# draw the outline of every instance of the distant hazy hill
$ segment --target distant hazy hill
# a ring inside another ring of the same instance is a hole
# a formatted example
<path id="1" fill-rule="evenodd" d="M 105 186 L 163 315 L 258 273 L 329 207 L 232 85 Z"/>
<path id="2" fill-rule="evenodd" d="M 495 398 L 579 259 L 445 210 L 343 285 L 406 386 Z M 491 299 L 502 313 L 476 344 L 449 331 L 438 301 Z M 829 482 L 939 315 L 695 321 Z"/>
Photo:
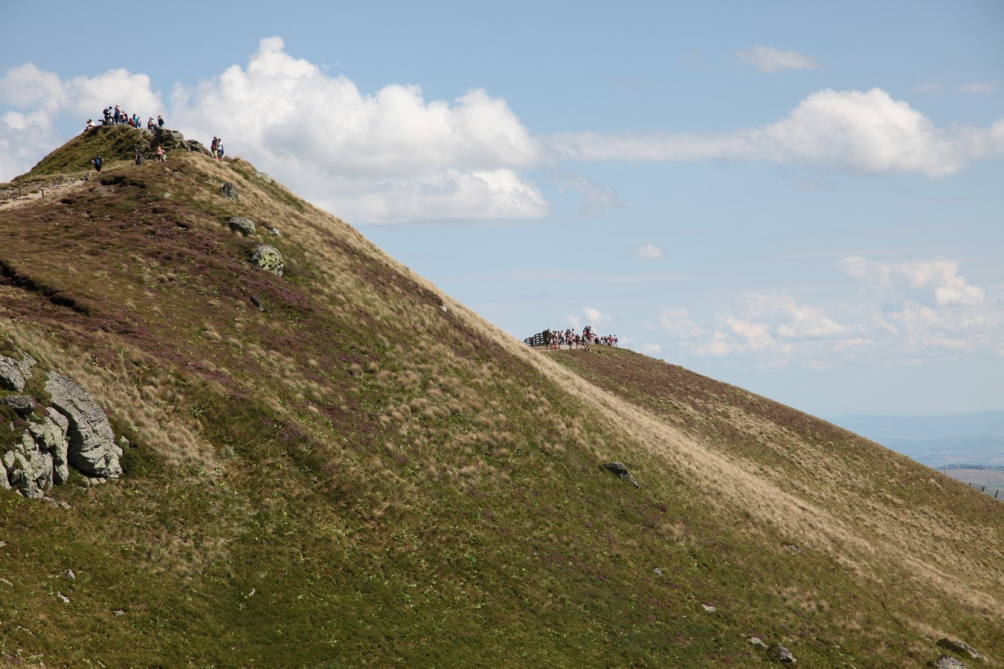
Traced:
<path id="1" fill-rule="evenodd" d="M 832 421 L 845 428 L 858 433 L 929 466 L 936 467 L 948 464 L 967 463 L 993 465 L 1004 465 L 1004 411 L 984 411 L 979 413 L 924 416 L 885 416 L 851 415 L 837 417 Z"/>
<path id="2" fill-rule="evenodd" d="M 1004 504 L 855 434 L 752 393 L 626 350 L 531 351 L 383 253 L 347 223 L 316 209 L 244 161 L 172 148 L 168 163 L 130 163 L 137 131 L 120 127 L 93 130 L 52 153 L 24 183 L 40 197 L 0 206 L 0 356 L 38 361 L 24 390 L 0 390 L 0 460 L 21 473 L 34 464 L 14 452 L 38 429 L 47 373 L 58 371 L 90 391 L 122 447 L 122 479 L 100 485 L 76 472 L 48 491 L 51 503 L 0 489 L 0 664 L 59 666 L 747 667 L 776 662 L 783 644 L 803 667 L 922 667 L 939 659 L 941 637 L 961 638 L 998 664 L 1004 661 Z M 91 156 L 101 150 L 105 171 L 80 182 Z M 601 465 L 626 465 L 639 488 Z"/>

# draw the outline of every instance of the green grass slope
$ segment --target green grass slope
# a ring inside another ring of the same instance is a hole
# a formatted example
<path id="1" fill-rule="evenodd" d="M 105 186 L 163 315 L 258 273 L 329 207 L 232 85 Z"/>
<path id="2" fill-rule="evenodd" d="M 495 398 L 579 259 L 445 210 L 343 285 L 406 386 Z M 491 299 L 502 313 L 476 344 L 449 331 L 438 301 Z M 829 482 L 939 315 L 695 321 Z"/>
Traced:
<path id="1" fill-rule="evenodd" d="M 551 355 L 529 351 L 382 253 L 342 221 L 316 210 L 243 162 L 190 154 L 140 166 L 118 164 L 75 190 L 0 215 L 0 352 L 24 351 L 89 388 L 130 442 L 122 480 L 85 489 L 79 477 L 51 492 L 69 511 L 0 491 L 0 651 L 15 661 L 63 664 L 244 666 L 277 665 L 749 666 L 772 661 L 745 637 L 784 644 L 807 666 L 921 666 L 938 657 L 940 636 L 961 637 L 996 661 L 1003 656 L 1002 506 L 951 481 L 927 478 L 909 461 L 824 423 L 734 389 L 624 351 Z M 277 246 L 287 262 L 283 278 L 254 269 L 248 257 L 262 241 Z M 598 467 L 610 459 L 626 463 L 642 486 L 635 488 Z M 259 226 L 258 236 L 240 237 L 224 224 L 229 216 L 250 216 Z M 63 147 L 75 156 L 93 152 L 98 134 Z M 238 204 L 218 194 L 224 181 L 238 186 Z M 58 151 L 46 158 L 52 166 L 75 163 Z"/>

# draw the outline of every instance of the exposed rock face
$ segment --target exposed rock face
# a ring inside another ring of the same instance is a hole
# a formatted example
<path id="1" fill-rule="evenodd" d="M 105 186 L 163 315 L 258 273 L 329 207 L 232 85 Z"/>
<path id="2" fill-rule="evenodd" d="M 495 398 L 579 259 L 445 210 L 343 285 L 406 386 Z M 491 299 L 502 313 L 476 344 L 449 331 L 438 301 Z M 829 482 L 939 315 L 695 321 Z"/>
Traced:
<path id="1" fill-rule="evenodd" d="M 640 487 L 628 470 L 621 462 L 611 462 L 609 463 L 605 463 L 601 466 L 619 477 L 630 482 L 636 487 Z"/>
<path id="2" fill-rule="evenodd" d="M 947 655 L 941 655 L 934 665 L 937 669 L 964 669 L 965 667 L 964 663 L 954 657 Z"/>
<path id="3" fill-rule="evenodd" d="M 221 194 L 234 202 L 239 202 L 239 196 L 237 188 L 231 182 L 227 182 L 223 184 L 220 190 Z"/>
<path id="4" fill-rule="evenodd" d="M 279 251 L 275 247 L 263 244 L 258 246 L 251 257 L 252 264 L 261 269 L 272 272 L 280 276 L 284 274 L 284 261 Z"/>
<path id="5" fill-rule="evenodd" d="M 228 224 L 229 228 L 246 236 L 256 234 L 256 227 L 254 223 L 251 219 L 240 217 L 233 217 L 228 219 Z"/>
<path id="6" fill-rule="evenodd" d="M 117 478 L 123 472 L 119 461 L 122 451 L 114 442 L 113 432 L 103 411 L 90 393 L 67 377 L 51 371 L 45 388 L 52 397 L 52 405 L 69 420 L 67 434 L 69 439 L 68 456 L 69 463 L 84 474 L 105 478 Z"/>
<path id="7" fill-rule="evenodd" d="M 34 411 L 35 403 L 32 397 L 24 395 L 15 395 L 0 398 L 0 403 L 11 407 L 20 417 L 27 417 Z"/>
<path id="8" fill-rule="evenodd" d="M 53 480 L 53 462 L 52 455 L 43 451 L 34 441 L 29 433 L 25 431 L 21 441 L 14 446 L 12 465 L 6 467 L 10 486 L 26 497 L 33 498 L 40 498 L 44 496 L 44 491 L 52 486 Z M 10 460 L 6 453 L 4 458 L 5 464 Z"/>
<path id="9" fill-rule="evenodd" d="M 942 638 L 937 643 L 937 645 L 944 648 L 962 655 L 970 657 L 972 659 L 984 659 L 982 654 L 974 648 L 961 640 L 955 639 Z"/>
<path id="10" fill-rule="evenodd" d="M 66 435 L 69 423 L 66 418 L 54 411 L 42 423 L 33 423 L 29 424 L 28 430 L 40 449 L 51 454 L 53 470 L 53 482 L 58 485 L 64 484 L 69 479 L 68 456 L 68 445 L 66 439 Z M 58 416 L 61 422 L 54 420 L 51 415 Z"/>
<path id="11" fill-rule="evenodd" d="M 12 359 L 0 355 L 0 388 L 17 392 L 23 391 L 25 383 L 25 377 L 19 364 Z"/>

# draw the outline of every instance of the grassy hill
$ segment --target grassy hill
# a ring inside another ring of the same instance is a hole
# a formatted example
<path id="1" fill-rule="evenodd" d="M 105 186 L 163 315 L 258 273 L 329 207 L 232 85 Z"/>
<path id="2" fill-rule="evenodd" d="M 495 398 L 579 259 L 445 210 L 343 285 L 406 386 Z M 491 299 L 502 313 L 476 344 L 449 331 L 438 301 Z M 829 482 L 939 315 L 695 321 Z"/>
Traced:
<path id="1" fill-rule="evenodd" d="M 746 666 L 775 661 L 747 637 L 787 646 L 803 666 L 922 666 L 939 657 L 939 637 L 963 638 L 997 663 L 1004 657 L 1004 505 L 839 428 L 740 390 L 627 351 L 541 353 L 529 350 L 388 257 L 343 221 L 313 208 L 245 162 L 174 152 L 167 164 L 115 162 L 110 162 L 103 174 L 55 197 L 0 214 L 0 354 L 23 352 L 90 389 L 129 443 L 121 481 L 87 487 L 79 475 L 49 492 L 69 510 L 0 492 L 0 650 L 11 663 L 238 666 L 279 665 Z M 100 129 L 54 152 L 40 166 L 70 166 L 128 129 Z M 282 277 L 252 267 L 248 258 L 262 241 L 279 248 L 287 269 Z M 599 467 L 611 459 L 625 463 L 641 486 L 636 488 Z M 259 234 L 245 237 L 225 225 L 234 215 L 253 218 Z M 238 187 L 236 204 L 219 194 L 225 181 Z M 57 178 L 60 170 L 47 168 L 27 179 Z"/>

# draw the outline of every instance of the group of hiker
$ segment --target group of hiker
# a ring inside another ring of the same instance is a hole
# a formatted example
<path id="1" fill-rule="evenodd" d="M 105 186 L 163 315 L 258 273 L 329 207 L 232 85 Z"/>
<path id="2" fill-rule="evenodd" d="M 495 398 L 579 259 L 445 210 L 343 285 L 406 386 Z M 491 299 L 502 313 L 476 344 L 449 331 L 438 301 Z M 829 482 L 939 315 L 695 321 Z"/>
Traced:
<path id="1" fill-rule="evenodd" d="M 566 345 L 569 349 L 587 349 L 590 344 L 610 346 L 617 346 L 619 340 L 616 335 L 597 336 L 591 325 L 586 325 L 580 335 L 570 328 L 564 330 L 558 329 L 554 330 L 548 329 L 539 334 L 524 340 L 529 346 L 555 350 Z"/>
<path id="2" fill-rule="evenodd" d="M 214 136 L 211 144 L 210 151 L 212 157 L 218 160 L 222 161 L 224 154 L 224 150 L 221 138 L 218 138 Z"/>
<path id="3" fill-rule="evenodd" d="M 103 116 L 102 125 L 126 125 L 137 128 L 142 128 L 142 122 L 139 116 L 135 113 L 130 117 L 128 113 L 121 110 L 119 105 L 106 107 L 103 111 Z M 145 127 L 151 130 L 164 127 L 164 120 L 162 116 L 158 115 L 155 121 L 153 117 L 149 117 Z M 90 129 L 97 126 L 92 119 L 88 119 L 86 128 Z"/>

